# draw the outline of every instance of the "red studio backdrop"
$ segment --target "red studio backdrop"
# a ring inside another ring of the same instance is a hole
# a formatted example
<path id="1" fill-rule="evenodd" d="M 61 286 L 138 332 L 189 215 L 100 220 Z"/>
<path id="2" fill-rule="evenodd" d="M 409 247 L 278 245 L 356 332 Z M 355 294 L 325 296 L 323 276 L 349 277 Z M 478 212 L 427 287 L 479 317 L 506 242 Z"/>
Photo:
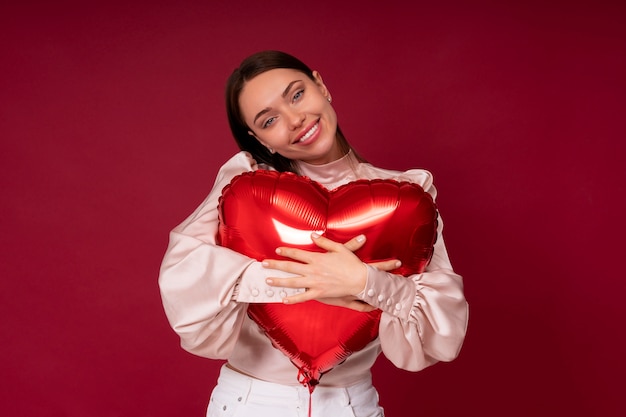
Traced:
<path id="1" fill-rule="evenodd" d="M 626 123 L 626 3 L 617 1 L 537 1 L 345 2 L 215 2 L 199 1 L 5 2 L 0 6 L 0 226 L 1 261 L 0 414 L 4 416 L 203 416 L 221 363 L 183 352 L 163 313 L 156 282 L 169 231 L 189 214 L 210 190 L 219 166 L 237 150 L 228 130 L 223 103 L 224 80 L 244 56 L 262 49 L 280 49 L 295 54 L 320 72 L 332 94 L 342 130 L 359 152 L 377 166 L 396 169 L 423 168 L 433 171 L 447 246 L 454 267 L 464 278 L 471 312 L 468 336 L 458 359 L 415 373 L 397 370 L 382 356 L 372 372 L 387 416 L 625 416 L 623 393 L 626 312 L 623 253 L 626 230 Z"/>

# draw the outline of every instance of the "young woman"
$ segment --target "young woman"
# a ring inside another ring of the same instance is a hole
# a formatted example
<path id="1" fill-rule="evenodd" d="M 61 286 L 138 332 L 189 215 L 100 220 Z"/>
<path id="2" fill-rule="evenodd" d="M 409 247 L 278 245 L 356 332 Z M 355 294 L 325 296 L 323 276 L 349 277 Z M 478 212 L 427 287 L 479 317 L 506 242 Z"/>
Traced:
<path id="1" fill-rule="evenodd" d="M 324 251 L 311 252 L 285 246 L 277 249 L 283 260 L 269 259 L 260 262 L 217 244 L 218 218 L 218 200 L 224 187 L 239 173 L 261 169 L 293 172 L 310 178 L 330 190 L 359 179 L 390 179 L 417 183 L 434 198 L 436 193 L 430 172 L 417 169 L 401 172 L 377 168 L 365 162 L 350 146 L 339 128 L 330 93 L 319 74 L 291 55 L 276 51 L 264 51 L 246 58 L 229 78 L 226 91 L 227 110 L 231 129 L 241 151 L 224 164 L 209 195 L 193 214 L 171 232 L 169 245 L 162 264 L 159 282 L 165 311 L 172 326 L 181 338 L 182 347 L 193 354 L 216 359 L 227 359 L 210 400 L 207 416 L 295 417 L 308 415 L 310 390 L 298 384 L 295 367 L 288 358 L 275 347 L 246 313 L 249 303 L 297 303 L 313 300 L 361 311 L 382 310 L 378 337 L 323 377 L 312 395 L 313 416 L 344 416 L 367 417 L 383 416 L 376 391 L 372 385 L 370 369 L 381 352 L 400 369 L 418 371 L 439 361 L 451 361 L 458 355 L 465 335 L 468 313 L 461 277 L 451 268 L 441 231 L 443 224 L 439 217 L 436 243 L 432 259 L 423 273 L 405 277 L 388 272 L 397 267 L 397 261 L 366 264 L 353 253 L 364 244 L 367 236 L 356 236 L 348 242 L 336 242 L 313 233 L 311 240 Z"/>

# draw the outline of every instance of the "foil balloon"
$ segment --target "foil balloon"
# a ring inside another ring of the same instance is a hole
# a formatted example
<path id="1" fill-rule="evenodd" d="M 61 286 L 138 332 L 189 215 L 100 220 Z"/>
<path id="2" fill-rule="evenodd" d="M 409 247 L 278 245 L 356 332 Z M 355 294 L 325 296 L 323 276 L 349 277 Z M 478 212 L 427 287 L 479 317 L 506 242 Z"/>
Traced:
<path id="1" fill-rule="evenodd" d="M 275 249 L 279 246 L 289 246 L 312 251 L 323 251 L 312 242 L 310 235 L 315 231 L 337 242 L 345 242 L 360 234 L 367 235 L 367 243 L 355 253 L 364 263 L 399 258 L 403 266 L 391 272 L 405 276 L 422 272 L 431 258 L 436 237 L 437 213 L 433 200 L 419 185 L 391 180 L 358 180 L 329 191 L 319 184 L 305 177 L 273 171 L 259 170 L 238 175 L 224 188 L 219 203 L 219 244 L 258 260 L 276 258 Z M 313 301 L 298 304 L 266 303 L 249 304 L 247 313 L 258 324 L 276 348 L 285 354 L 298 369 L 298 381 L 313 390 L 322 376 L 355 352 L 363 348 L 377 337 L 381 311 L 361 312 Z"/>

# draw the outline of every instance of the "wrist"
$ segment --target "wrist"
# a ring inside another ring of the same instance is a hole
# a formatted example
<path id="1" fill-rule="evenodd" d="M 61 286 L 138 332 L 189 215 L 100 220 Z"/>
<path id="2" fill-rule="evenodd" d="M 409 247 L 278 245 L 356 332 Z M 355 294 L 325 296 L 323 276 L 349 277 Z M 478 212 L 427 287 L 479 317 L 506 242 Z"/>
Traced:
<path id="1" fill-rule="evenodd" d="M 367 287 L 368 267 L 365 263 L 361 263 L 361 270 L 359 274 L 357 274 L 358 279 L 355 282 L 353 288 L 355 292 L 352 292 L 352 295 L 358 299 L 362 299 L 362 295 Z"/>

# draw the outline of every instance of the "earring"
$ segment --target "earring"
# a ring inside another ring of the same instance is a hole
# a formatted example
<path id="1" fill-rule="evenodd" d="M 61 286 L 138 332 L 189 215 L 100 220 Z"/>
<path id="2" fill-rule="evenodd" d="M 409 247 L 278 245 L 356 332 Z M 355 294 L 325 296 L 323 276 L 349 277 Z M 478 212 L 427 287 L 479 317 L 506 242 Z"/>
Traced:
<path id="1" fill-rule="evenodd" d="M 268 151 L 272 154 L 276 153 L 275 152 L 275 150 L 273 148 L 269 147 L 268 146 Z"/>
<path id="2" fill-rule="evenodd" d="M 328 96 L 327 99 L 330 104 L 332 101 L 332 97 L 330 96 Z"/>

